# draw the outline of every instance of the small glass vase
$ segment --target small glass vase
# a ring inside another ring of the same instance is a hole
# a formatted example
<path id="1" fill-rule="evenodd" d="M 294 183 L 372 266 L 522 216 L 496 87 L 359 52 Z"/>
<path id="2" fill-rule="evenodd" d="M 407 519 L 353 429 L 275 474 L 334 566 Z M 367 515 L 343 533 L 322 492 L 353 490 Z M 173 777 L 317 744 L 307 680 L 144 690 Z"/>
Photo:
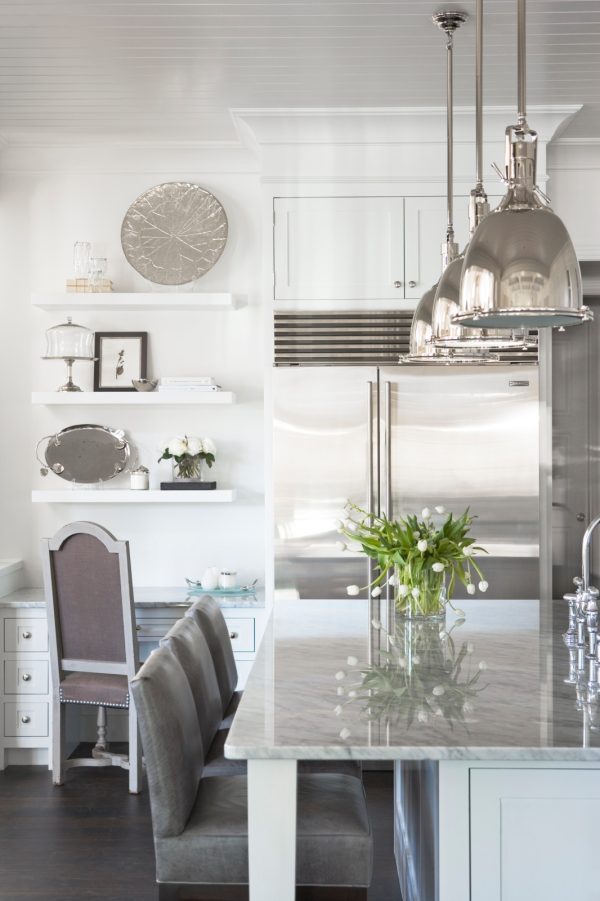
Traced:
<path id="1" fill-rule="evenodd" d="M 408 569 L 396 567 L 394 572 L 395 580 L 395 598 L 396 614 L 401 617 L 434 621 L 445 621 L 447 600 L 446 591 L 446 580 L 444 571 L 437 573 L 431 569 L 427 569 L 421 572 L 418 579 L 414 579 Z M 409 587 L 408 593 L 401 595 L 401 586 Z"/>
<path id="2" fill-rule="evenodd" d="M 203 481 L 203 477 L 202 458 L 198 455 L 194 456 L 186 455 L 179 462 L 173 460 L 172 468 L 173 480 L 177 481 L 198 482 Z"/>

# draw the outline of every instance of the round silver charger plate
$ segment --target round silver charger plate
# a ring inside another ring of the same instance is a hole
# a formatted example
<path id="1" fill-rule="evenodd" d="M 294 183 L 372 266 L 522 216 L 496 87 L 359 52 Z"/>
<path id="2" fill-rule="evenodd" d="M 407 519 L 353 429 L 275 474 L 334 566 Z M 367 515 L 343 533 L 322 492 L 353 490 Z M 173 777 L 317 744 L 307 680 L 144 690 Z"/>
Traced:
<path id="1" fill-rule="evenodd" d="M 213 194 L 196 184 L 184 182 L 170 182 L 153 187 L 139 196 L 128 209 L 121 227 L 121 242 L 126 259 L 141 275 L 154 283 L 164 285 L 185 285 L 207 273 L 215 264 L 223 252 L 228 237 L 228 222 L 224 208 Z"/>

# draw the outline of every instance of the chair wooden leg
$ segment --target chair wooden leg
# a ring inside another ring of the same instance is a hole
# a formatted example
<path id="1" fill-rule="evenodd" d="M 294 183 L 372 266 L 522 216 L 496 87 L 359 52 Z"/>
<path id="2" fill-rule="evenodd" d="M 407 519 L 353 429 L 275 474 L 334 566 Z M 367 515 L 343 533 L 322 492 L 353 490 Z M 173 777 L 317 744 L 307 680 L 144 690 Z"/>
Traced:
<path id="1" fill-rule="evenodd" d="M 52 780 L 54 785 L 62 785 L 64 781 L 65 737 L 65 709 L 58 696 L 53 697 L 52 708 L 52 732 L 51 755 Z"/>
<path id="2" fill-rule="evenodd" d="M 142 751 L 135 707 L 132 698 L 130 698 L 129 711 L 129 723 L 128 727 L 129 731 L 129 792 L 133 794 L 137 794 L 141 792 L 142 788 L 143 775 L 142 766 Z"/>

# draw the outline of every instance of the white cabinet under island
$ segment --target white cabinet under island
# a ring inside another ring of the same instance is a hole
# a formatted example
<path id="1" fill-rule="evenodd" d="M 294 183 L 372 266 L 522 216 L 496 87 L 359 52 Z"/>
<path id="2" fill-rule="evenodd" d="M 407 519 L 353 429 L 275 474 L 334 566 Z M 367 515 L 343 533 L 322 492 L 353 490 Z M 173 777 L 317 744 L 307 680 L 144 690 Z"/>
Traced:
<path id="1" fill-rule="evenodd" d="M 600 733 L 593 728 L 600 720 L 587 660 L 566 648 L 562 640 L 567 618 L 565 602 L 462 600 L 465 618 L 449 615 L 444 625 L 397 620 L 390 634 L 379 626 L 379 613 L 362 601 L 279 601 L 268 626 L 226 746 L 227 756 L 249 759 L 250 860 L 260 854 L 279 863 L 264 869 L 255 897 L 263 901 L 292 901 L 294 824 L 278 831 L 270 825 L 287 805 L 294 804 L 296 761 L 310 759 L 395 760 L 395 848 L 403 899 L 409 901 L 560 901 L 567 897 L 595 901 L 600 897 L 600 860 L 595 850 L 597 826 L 600 821 Z M 278 796 L 260 804 L 255 789 L 277 778 Z"/>

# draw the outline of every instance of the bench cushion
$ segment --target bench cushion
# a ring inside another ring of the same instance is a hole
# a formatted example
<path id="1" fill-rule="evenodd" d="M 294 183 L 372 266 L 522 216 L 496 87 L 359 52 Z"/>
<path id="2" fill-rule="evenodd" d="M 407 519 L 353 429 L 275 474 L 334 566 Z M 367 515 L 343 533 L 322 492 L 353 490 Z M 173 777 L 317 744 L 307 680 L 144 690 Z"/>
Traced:
<path id="1" fill-rule="evenodd" d="M 301 885 L 369 886 L 372 869 L 372 838 L 362 783 L 353 777 L 336 774 L 301 775 L 298 780 L 297 881 Z M 175 837 L 155 837 L 158 882 L 172 882 L 248 884 L 247 781 L 243 775 L 201 779 L 196 800 L 183 833 Z"/>

